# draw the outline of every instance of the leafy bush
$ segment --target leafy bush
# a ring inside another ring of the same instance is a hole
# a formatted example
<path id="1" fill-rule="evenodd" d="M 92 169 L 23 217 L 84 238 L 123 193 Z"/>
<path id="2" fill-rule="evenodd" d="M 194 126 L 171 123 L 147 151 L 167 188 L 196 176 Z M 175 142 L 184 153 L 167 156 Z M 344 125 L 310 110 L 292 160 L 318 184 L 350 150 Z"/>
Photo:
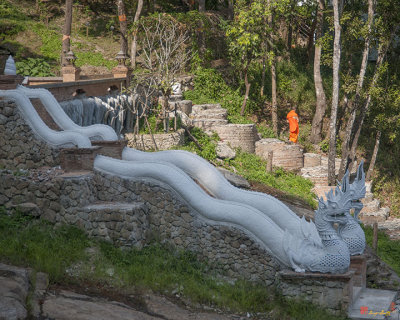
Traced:
<path id="1" fill-rule="evenodd" d="M 272 128 L 268 126 L 259 124 L 255 127 L 257 127 L 257 132 L 260 133 L 262 138 L 277 138 L 277 137 L 274 132 Z"/>
<path id="2" fill-rule="evenodd" d="M 215 103 L 220 103 L 223 108 L 227 109 L 228 113 L 228 121 L 232 123 L 251 123 L 253 122 L 244 117 L 240 116 L 240 109 L 243 101 L 243 97 L 239 92 L 239 90 L 234 90 L 226 84 L 220 73 L 213 69 L 199 68 L 195 70 L 195 77 L 194 82 L 195 90 L 183 92 L 185 99 L 192 100 L 194 104 Z"/>
<path id="3" fill-rule="evenodd" d="M 50 76 L 54 76 L 54 75 L 51 71 L 51 67 L 44 59 L 38 58 L 28 58 L 28 59 L 18 62 L 16 62 L 17 74 L 23 75 L 24 76 L 43 77 Z"/>
<path id="4" fill-rule="evenodd" d="M 217 159 L 216 148 L 217 144 L 215 143 L 220 140 L 216 133 L 210 138 L 204 131 L 196 127 L 191 130 L 191 133 L 197 140 L 202 147 L 202 150 L 199 149 L 194 142 L 186 138 L 185 146 L 173 147 L 176 149 L 180 149 L 190 151 L 197 154 L 207 160 L 211 161 Z"/>

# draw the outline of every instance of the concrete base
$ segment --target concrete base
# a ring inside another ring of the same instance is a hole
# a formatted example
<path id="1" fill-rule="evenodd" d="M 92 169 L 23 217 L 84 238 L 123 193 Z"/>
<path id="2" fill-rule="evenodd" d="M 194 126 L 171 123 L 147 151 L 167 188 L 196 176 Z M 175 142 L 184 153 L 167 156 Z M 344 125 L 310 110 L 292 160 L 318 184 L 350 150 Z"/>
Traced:
<path id="1" fill-rule="evenodd" d="M 95 146 L 101 147 L 101 148 L 98 153 L 99 154 L 111 157 L 118 159 L 122 159 L 122 152 L 123 150 L 126 146 L 128 142 L 127 140 L 119 140 L 115 141 L 92 141 L 92 145 Z"/>
<path id="2" fill-rule="evenodd" d="M 354 286 L 358 286 L 364 288 L 366 288 L 366 267 L 367 269 L 366 262 L 366 256 L 364 255 L 358 255 L 356 256 L 351 256 L 350 270 L 354 270 L 355 274 L 353 280 Z"/>
<path id="3" fill-rule="evenodd" d="M 79 80 L 80 76 L 81 69 L 72 65 L 68 66 L 63 66 L 61 72 L 62 72 L 63 82 L 73 82 Z"/>
<path id="4" fill-rule="evenodd" d="M 391 316 L 390 307 L 392 301 L 395 301 L 398 292 L 386 290 L 372 289 L 367 288 L 363 289 L 359 297 L 353 304 L 350 308 L 348 316 L 352 319 L 358 320 L 361 319 L 373 319 L 377 320 L 382 319 L 387 319 L 390 314 Z"/>
<path id="5" fill-rule="evenodd" d="M 99 152 L 102 147 L 98 147 L 86 148 L 69 148 L 61 149 L 60 154 L 60 161 L 61 167 L 65 172 L 86 171 L 93 171 L 93 166 L 94 160 L 96 156 Z"/>

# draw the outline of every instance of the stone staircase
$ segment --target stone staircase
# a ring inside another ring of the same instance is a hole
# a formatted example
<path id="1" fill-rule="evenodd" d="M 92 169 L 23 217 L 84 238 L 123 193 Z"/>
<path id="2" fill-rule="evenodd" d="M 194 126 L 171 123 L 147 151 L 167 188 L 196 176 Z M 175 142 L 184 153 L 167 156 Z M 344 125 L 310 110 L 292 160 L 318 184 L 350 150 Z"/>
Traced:
<path id="1" fill-rule="evenodd" d="M 375 199 L 371 190 L 371 182 L 366 182 L 366 197 L 362 200 L 364 207 L 359 216 L 360 220 L 366 225 L 373 225 L 374 221 L 378 223 L 378 228 L 385 231 L 392 239 L 400 239 L 400 219 L 396 218 L 392 219 L 390 217 L 390 209 L 386 207 L 381 207 L 379 199 Z M 315 186 L 313 190 L 318 197 L 325 197 L 325 193 L 332 189 L 332 186 L 328 186 L 328 172 L 327 165 L 328 161 L 327 157 L 311 153 L 304 153 L 304 166 L 301 170 L 301 175 L 313 182 Z M 340 158 L 336 158 L 335 161 L 336 175 L 340 165 Z M 354 165 L 352 174 L 357 169 L 357 165 Z"/>
<path id="2" fill-rule="evenodd" d="M 215 126 L 224 125 L 228 124 L 227 115 L 227 110 L 222 108 L 220 104 L 205 104 L 201 105 L 192 105 L 192 111 L 190 117 L 192 120 L 192 124 L 196 127 L 200 128 L 207 133 L 211 133 L 214 129 Z"/>

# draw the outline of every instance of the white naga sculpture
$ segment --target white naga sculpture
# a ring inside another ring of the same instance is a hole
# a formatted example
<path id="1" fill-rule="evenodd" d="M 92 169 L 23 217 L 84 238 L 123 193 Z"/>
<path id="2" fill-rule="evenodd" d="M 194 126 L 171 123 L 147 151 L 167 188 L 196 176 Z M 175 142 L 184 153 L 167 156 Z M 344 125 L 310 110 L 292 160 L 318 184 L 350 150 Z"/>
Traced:
<path id="1" fill-rule="evenodd" d="M 97 156 L 94 165 L 95 170 L 130 179 L 154 180 L 173 191 L 181 198 L 202 218 L 210 224 L 230 225 L 242 230 L 264 248 L 282 264 L 299 272 L 307 271 L 337 273 L 347 272 L 350 262 L 350 254 L 362 253 L 365 243 L 365 237 L 356 219 L 362 207 L 358 201 L 365 195 L 364 175 L 361 164 L 358 170 L 356 180 L 350 185 L 347 172 L 341 186 L 326 194 L 327 200 L 319 199 L 319 206 L 315 213 L 315 224 L 299 217 L 285 205 L 274 197 L 261 193 L 243 190 L 232 186 L 216 168 L 200 157 L 185 151 L 165 151 L 153 153 L 146 153 L 125 147 L 123 154 L 123 161 L 103 156 Z M 40 118 L 25 93 L 26 89 L 20 88 L 16 90 L 0 90 L 0 96 L 15 99 L 23 116 L 36 134 L 50 145 L 59 146 L 72 143 L 81 148 L 92 147 L 89 138 L 79 133 L 69 130 L 58 132 L 49 129 Z M 29 96 L 40 97 L 45 104 L 52 103 L 49 95 L 36 93 Z M 198 181 L 213 197 L 209 196 L 194 180 Z M 350 214 L 351 208 L 355 208 L 355 219 Z M 335 223 L 339 225 L 338 231 L 334 228 Z"/>
<path id="2" fill-rule="evenodd" d="M 46 125 L 36 111 L 29 99 L 22 93 L 18 90 L 0 90 L 0 97 L 12 99 L 16 101 L 17 106 L 25 120 L 36 135 L 43 141 L 54 147 L 59 147 L 76 146 L 80 148 L 91 148 L 92 146 L 89 138 L 79 133 L 70 130 L 57 132 L 51 129 Z"/>
<path id="3" fill-rule="evenodd" d="M 76 124 L 69 118 L 53 95 L 47 90 L 42 88 L 34 89 L 24 87 L 19 85 L 17 90 L 29 98 L 39 98 L 43 105 L 47 111 L 51 116 L 57 125 L 63 130 L 70 130 L 79 133 L 88 137 L 94 140 L 99 140 L 112 141 L 118 140 L 117 134 L 115 132 L 110 126 L 99 124 L 83 127 Z"/>
<path id="4" fill-rule="evenodd" d="M 347 171 L 342 180 L 341 189 L 344 193 L 348 193 L 351 198 L 351 206 L 354 210 L 354 217 L 350 214 L 350 210 L 346 213 L 347 221 L 344 223 L 340 223 L 338 229 L 338 234 L 348 247 L 351 255 L 356 255 L 364 253 L 366 243 L 364 232 L 360 226 L 360 220 L 358 219 L 358 215 L 362 209 L 363 205 L 360 199 L 364 198 L 366 193 L 365 180 L 365 175 L 363 169 L 363 160 L 357 170 L 357 174 L 355 180 L 350 185 L 349 180 L 349 172 Z"/>
<path id="5" fill-rule="evenodd" d="M 171 163 L 151 160 L 125 161 L 102 156 L 96 156 L 94 168 L 102 172 L 127 178 L 156 180 L 169 187 L 185 200 L 199 215 L 210 223 L 236 226 L 245 232 L 259 243 L 279 261 L 283 264 L 299 272 L 308 271 L 338 273 L 347 272 L 350 262 L 350 254 L 347 245 L 338 235 L 334 227 L 334 223 L 345 223 L 347 219 L 346 212 L 350 211 L 352 200 L 349 193 L 343 192 L 340 188 L 336 188 L 335 193 L 331 192 L 327 194 L 327 200 L 320 199 L 318 209 L 315 215 L 315 222 L 316 228 L 320 235 L 319 240 L 311 239 L 310 234 L 304 234 L 301 219 L 291 227 L 295 232 L 286 228 L 282 228 L 263 211 L 259 210 L 254 203 L 250 201 L 243 203 L 242 198 L 229 200 L 216 199 L 210 196 L 183 171 Z M 263 204 L 277 207 L 278 200 L 272 197 L 266 197 Z M 282 208 L 287 208 L 277 212 L 277 216 L 282 213 L 283 218 L 277 220 L 285 220 L 288 208 L 282 204 Z M 134 152 L 125 148 L 123 157 L 128 158 L 127 153 Z M 199 164 L 192 160 L 190 166 L 195 167 Z M 227 186 L 219 184 L 218 189 L 223 189 Z M 255 193 L 259 198 L 262 194 Z M 173 156 L 176 151 L 171 151 Z M 281 221 L 281 226 L 286 224 Z M 248 196 L 253 192 L 247 192 Z"/>
<path id="6" fill-rule="evenodd" d="M 304 239 L 309 241 L 317 246 L 322 247 L 321 239 L 313 222 L 307 222 L 304 218 L 300 218 L 282 202 L 272 196 L 262 193 L 244 190 L 236 187 L 229 183 L 226 179 L 214 166 L 204 159 L 188 151 L 174 150 L 155 152 L 143 152 L 129 148 L 124 148 L 122 155 L 122 159 L 136 161 L 147 161 L 166 162 L 179 168 L 201 184 L 210 194 L 219 199 L 238 202 L 250 205 L 266 215 L 280 228 L 294 235 L 299 239 Z"/>

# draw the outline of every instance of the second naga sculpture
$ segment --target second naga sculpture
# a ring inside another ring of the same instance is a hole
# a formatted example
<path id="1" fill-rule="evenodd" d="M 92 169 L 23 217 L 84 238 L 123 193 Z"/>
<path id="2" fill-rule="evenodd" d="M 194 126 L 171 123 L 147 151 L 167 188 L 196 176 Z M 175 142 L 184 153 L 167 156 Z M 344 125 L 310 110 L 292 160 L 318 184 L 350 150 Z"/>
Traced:
<path id="1" fill-rule="evenodd" d="M 365 180 L 365 175 L 363 169 L 363 162 L 361 162 L 358 168 L 356 177 L 352 183 L 349 182 L 349 172 L 347 171 L 342 180 L 341 186 L 341 190 L 345 193 L 349 194 L 351 198 L 351 208 L 354 209 L 354 217 L 350 214 L 350 210 L 346 212 L 347 221 L 344 223 L 339 223 L 338 234 L 343 241 L 347 244 L 351 255 L 356 255 L 364 253 L 366 243 L 364 232 L 360 226 L 360 220 L 358 219 L 358 215 L 362 209 L 363 205 L 360 199 L 364 198 L 366 193 Z"/>

